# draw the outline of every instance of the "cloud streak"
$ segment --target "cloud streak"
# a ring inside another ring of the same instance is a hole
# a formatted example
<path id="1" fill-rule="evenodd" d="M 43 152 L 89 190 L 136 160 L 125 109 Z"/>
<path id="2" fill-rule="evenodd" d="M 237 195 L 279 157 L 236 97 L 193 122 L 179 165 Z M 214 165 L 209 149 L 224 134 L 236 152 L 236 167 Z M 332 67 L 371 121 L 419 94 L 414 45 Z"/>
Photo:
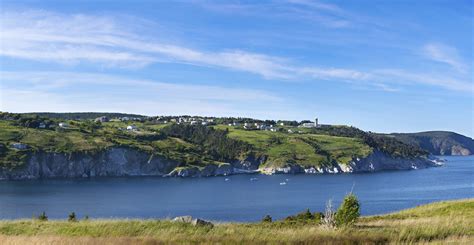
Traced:
<path id="1" fill-rule="evenodd" d="M 468 69 L 468 67 L 461 59 L 456 49 L 452 47 L 443 44 L 435 43 L 427 43 L 423 48 L 423 55 L 427 58 L 434 61 L 446 64 L 450 66 L 459 72 L 466 73 Z"/>
<path id="2" fill-rule="evenodd" d="M 219 68 L 250 73 L 269 79 L 291 82 L 345 82 L 368 85 L 390 92 L 399 91 L 399 86 L 404 86 L 410 83 L 428 86 L 434 86 L 455 91 L 473 92 L 472 84 L 468 79 L 461 77 L 451 77 L 441 76 L 445 79 L 439 79 L 437 74 L 426 74 L 399 70 L 391 68 L 385 69 L 359 70 L 335 67 L 322 67 L 298 64 L 287 58 L 236 50 L 228 50 L 213 52 L 162 42 L 155 37 L 140 35 L 132 30 L 142 27 L 130 26 L 110 16 L 95 16 L 78 14 L 74 15 L 66 15 L 44 11 L 6 11 L 1 15 L 0 24 L 0 32 L 2 40 L 0 51 L 0 56 L 29 60 L 70 64 L 90 63 L 111 66 L 139 68 L 153 63 L 162 62 L 180 63 L 208 67 Z M 459 60 L 455 51 L 439 45 L 426 45 L 425 54 L 433 60 L 446 63 L 460 70 L 466 69 Z M 311 7 L 333 12 L 343 11 L 333 5 L 321 5 L 315 2 L 319 5 Z M 309 4 L 305 1 L 298 1 L 294 4 Z"/>
<path id="3" fill-rule="evenodd" d="M 273 113 L 282 113 L 289 110 L 285 106 L 285 100 L 279 96 L 267 91 L 216 86 L 176 84 L 151 80 L 137 79 L 104 74 L 67 72 L 19 72 L 1 71 L 2 82 L 0 86 L 0 110 L 5 111 L 25 112 L 32 111 L 89 111 L 100 111 L 136 112 L 148 115 L 169 114 L 195 114 L 227 116 L 232 115 L 243 116 L 249 113 L 257 116 L 266 115 L 257 113 L 267 110 L 271 110 L 269 117 Z M 255 108 L 249 112 L 248 108 Z"/>

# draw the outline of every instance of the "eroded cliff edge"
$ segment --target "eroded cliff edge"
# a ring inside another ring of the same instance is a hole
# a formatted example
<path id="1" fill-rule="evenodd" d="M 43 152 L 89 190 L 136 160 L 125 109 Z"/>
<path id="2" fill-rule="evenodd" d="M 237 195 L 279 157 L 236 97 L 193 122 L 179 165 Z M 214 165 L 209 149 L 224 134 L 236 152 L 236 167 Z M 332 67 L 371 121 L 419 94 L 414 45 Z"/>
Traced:
<path id="1" fill-rule="evenodd" d="M 58 178 L 83 178 L 101 176 L 105 177 L 130 176 L 158 176 L 201 177 L 259 172 L 265 174 L 296 173 L 337 173 L 370 172 L 385 170 L 401 170 L 418 169 L 436 166 L 440 164 L 434 159 L 424 158 L 395 158 L 376 150 L 366 158 L 356 158 L 346 165 L 335 162 L 327 166 L 317 167 L 303 167 L 299 165 L 289 164 L 284 167 L 275 168 L 265 167 L 265 157 L 249 157 L 243 160 L 236 160 L 229 163 L 218 164 L 210 164 L 203 167 L 182 167 L 180 163 L 134 149 L 125 147 L 113 147 L 94 154 L 82 153 L 68 153 L 31 152 L 24 166 L 12 170 L 5 168 L 0 169 L 0 179 L 5 180 L 39 179 Z"/>

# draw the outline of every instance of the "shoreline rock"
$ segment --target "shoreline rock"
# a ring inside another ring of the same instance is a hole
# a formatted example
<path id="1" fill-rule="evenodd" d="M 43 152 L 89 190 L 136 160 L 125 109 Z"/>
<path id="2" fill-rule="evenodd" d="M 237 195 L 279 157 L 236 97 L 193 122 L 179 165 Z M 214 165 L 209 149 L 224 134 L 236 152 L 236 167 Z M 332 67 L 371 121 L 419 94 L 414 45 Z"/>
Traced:
<path id="1" fill-rule="evenodd" d="M 305 168 L 296 164 L 289 164 L 283 167 L 266 167 L 261 165 L 266 161 L 266 157 L 257 157 L 251 156 L 246 159 L 218 165 L 212 164 L 201 167 L 183 167 L 177 162 L 126 147 L 115 147 L 94 154 L 78 153 L 55 153 L 39 152 L 31 153 L 24 167 L 12 170 L 0 168 L 0 180 L 48 179 L 53 178 L 79 178 L 102 177 L 143 176 L 184 177 L 199 177 L 222 176 L 237 174 L 251 174 L 255 173 L 268 174 L 332 174 L 366 172 L 373 172 L 387 170 L 408 170 L 439 166 L 441 163 L 439 159 L 417 158 L 413 159 L 395 158 L 376 150 L 366 158 L 356 158 L 347 164 L 334 163 L 329 166 L 313 167 Z"/>

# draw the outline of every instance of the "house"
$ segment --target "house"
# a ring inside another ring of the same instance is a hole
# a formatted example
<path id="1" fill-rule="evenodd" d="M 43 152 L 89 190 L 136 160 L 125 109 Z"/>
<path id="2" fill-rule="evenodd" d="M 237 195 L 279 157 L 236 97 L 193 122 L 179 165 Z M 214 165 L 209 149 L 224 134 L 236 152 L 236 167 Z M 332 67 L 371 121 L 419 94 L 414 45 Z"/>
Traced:
<path id="1" fill-rule="evenodd" d="M 207 121 L 203 121 L 202 123 L 201 121 L 201 125 L 205 126 L 209 124 L 208 123 Z"/>
<path id="2" fill-rule="evenodd" d="M 25 144 L 21 143 L 12 143 L 11 146 L 12 147 L 19 150 L 24 150 L 28 148 L 29 147 Z"/>
<path id="3" fill-rule="evenodd" d="M 271 128 L 270 131 L 275 132 L 279 131 L 278 130 L 278 128 Z"/>
<path id="4" fill-rule="evenodd" d="M 298 126 L 301 127 L 307 128 L 311 128 L 315 127 L 315 123 L 311 123 L 313 122 L 309 123 L 304 123 Z"/>
<path id="5" fill-rule="evenodd" d="M 46 128 L 46 124 L 42 122 L 40 122 L 38 128 L 45 129 Z"/>
<path id="6" fill-rule="evenodd" d="M 105 116 L 102 116 L 97 118 L 93 121 L 98 122 L 102 122 L 100 123 L 104 122 L 108 122 L 109 120 L 109 118 Z"/>
<path id="7" fill-rule="evenodd" d="M 128 117 L 123 117 L 119 119 L 122 121 L 128 121 L 132 120 Z"/>
<path id="8" fill-rule="evenodd" d="M 290 129 L 288 129 L 288 133 L 292 133 L 294 132 Z"/>
<path id="9" fill-rule="evenodd" d="M 192 121 L 191 120 L 190 125 L 197 125 L 198 123 L 198 121 Z"/>
<path id="10" fill-rule="evenodd" d="M 60 128 L 67 128 L 68 126 L 68 124 L 64 122 L 62 122 L 58 124 Z"/>
<path id="11" fill-rule="evenodd" d="M 313 122 L 302 123 L 304 124 L 299 125 L 299 127 L 312 128 L 316 127 L 320 127 L 320 126 L 318 122 L 318 118 L 315 118 L 314 124 Z"/>
<path id="12" fill-rule="evenodd" d="M 134 131 L 138 130 L 137 126 L 133 125 L 129 125 L 129 127 L 128 125 L 126 129 L 129 131 Z"/>
<path id="13" fill-rule="evenodd" d="M 282 122 L 281 121 L 280 126 L 284 126 L 285 124 Z"/>

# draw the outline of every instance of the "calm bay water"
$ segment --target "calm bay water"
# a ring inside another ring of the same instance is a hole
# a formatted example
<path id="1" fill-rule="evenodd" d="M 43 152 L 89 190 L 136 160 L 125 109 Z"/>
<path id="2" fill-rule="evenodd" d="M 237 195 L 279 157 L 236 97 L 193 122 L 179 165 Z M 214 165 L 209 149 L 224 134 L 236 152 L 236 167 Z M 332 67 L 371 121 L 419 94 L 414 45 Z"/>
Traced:
<path id="1" fill-rule="evenodd" d="M 128 178 L 107 178 L 67 180 L 4 181 L 0 183 L 0 219 L 28 218 L 43 211 L 51 218 L 66 218 L 68 213 L 74 211 L 80 217 L 87 215 L 93 218 L 164 218 L 182 215 L 190 215 L 206 219 L 224 221 L 259 221 L 266 213 L 275 218 L 282 218 L 308 208 L 314 211 L 323 211 L 327 200 L 333 199 L 335 206 L 339 204 L 343 196 L 352 190 L 359 198 L 362 205 L 362 214 L 366 215 L 386 213 L 434 201 L 474 197 L 474 156 L 467 157 L 442 157 L 448 160 L 442 167 L 408 171 L 396 171 L 362 174 L 320 175 L 276 175 L 272 176 L 252 175 L 237 175 L 233 176 L 189 179 L 150 177 Z"/>

